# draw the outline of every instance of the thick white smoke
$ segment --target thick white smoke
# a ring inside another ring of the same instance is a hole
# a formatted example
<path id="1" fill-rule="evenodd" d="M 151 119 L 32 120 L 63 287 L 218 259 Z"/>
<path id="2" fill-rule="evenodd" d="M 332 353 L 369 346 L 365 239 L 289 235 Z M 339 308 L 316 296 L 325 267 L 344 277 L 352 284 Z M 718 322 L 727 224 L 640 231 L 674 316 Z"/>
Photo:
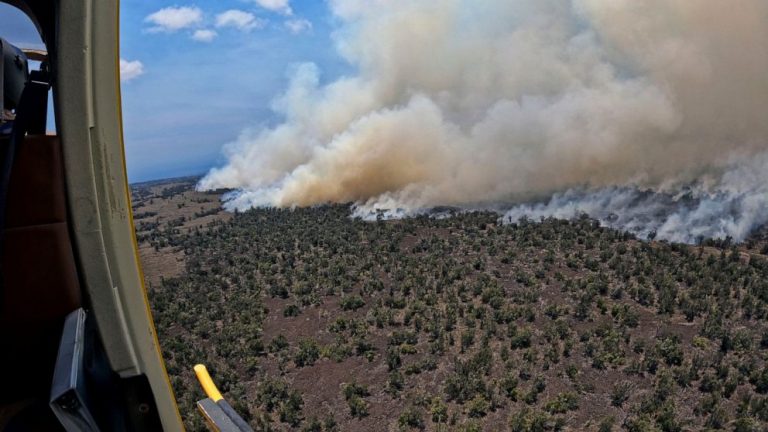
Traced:
<path id="1" fill-rule="evenodd" d="M 617 186 L 591 190 L 572 189 L 559 193 L 542 202 L 518 205 L 504 213 L 504 222 L 516 222 L 524 218 L 535 220 L 548 217 L 573 219 L 585 214 L 599 220 L 603 225 L 631 232 L 642 238 L 658 238 L 676 242 L 695 243 L 708 238 L 732 238 L 739 241 L 747 237 L 754 228 L 768 223 L 768 155 L 762 153 L 757 159 L 736 164 L 712 183 L 712 177 L 704 177 L 692 184 L 673 190 L 644 190 L 630 186 Z"/>
<path id="2" fill-rule="evenodd" d="M 329 0 L 341 26 L 335 36 L 337 49 L 359 72 L 321 87 L 317 67 L 307 63 L 296 70 L 289 89 L 274 102 L 274 109 L 285 117 L 284 123 L 262 131 L 248 130 L 225 149 L 229 163 L 212 171 L 200 182 L 200 188 L 238 188 L 227 205 L 236 209 L 262 205 L 301 206 L 330 202 L 356 202 L 361 209 L 401 209 L 405 212 L 438 205 L 472 206 L 553 198 L 544 204 L 516 207 L 509 217 L 554 215 L 569 216 L 578 211 L 632 221 L 615 225 L 641 232 L 657 231 L 661 238 L 688 241 L 700 235 L 742 238 L 757 223 L 764 222 L 768 198 L 760 175 L 747 175 L 768 168 L 763 152 L 768 151 L 768 4 L 763 0 L 482 0 Z M 676 198 L 685 185 L 695 196 L 686 204 Z M 640 191 L 664 192 L 653 201 L 645 201 Z"/>

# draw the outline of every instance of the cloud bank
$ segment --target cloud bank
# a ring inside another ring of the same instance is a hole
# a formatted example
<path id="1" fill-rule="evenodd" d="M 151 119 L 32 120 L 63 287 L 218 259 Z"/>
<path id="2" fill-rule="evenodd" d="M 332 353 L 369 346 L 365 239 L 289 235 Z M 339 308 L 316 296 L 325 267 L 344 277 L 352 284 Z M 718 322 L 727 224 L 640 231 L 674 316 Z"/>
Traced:
<path id="1" fill-rule="evenodd" d="M 254 0 L 256 4 L 263 8 L 271 11 L 280 13 L 286 15 L 292 15 L 292 9 L 289 0 Z"/>
<path id="2" fill-rule="evenodd" d="M 330 0 L 330 6 L 340 25 L 335 38 L 337 51 L 359 72 L 321 86 L 318 68 L 309 63 L 296 68 L 289 87 L 272 105 L 286 121 L 268 129 L 246 129 L 237 141 L 226 146 L 227 165 L 211 171 L 200 183 L 201 188 L 238 188 L 228 206 L 241 209 L 260 205 L 303 206 L 332 202 L 354 202 L 363 209 L 419 209 L 438 205 L 479 206 L 551 199 L 548 204 L 518 208 L 516 215 L 559 215 L 561 198 L 587 203 L 630 190 L 676 196 L 685 188 L 694 188 L 701 203 L 725 193 L 750 194 L 738 207 L 721 206 L 721 213 L 753 205 L 757 214 L 749 224 L 765 221 L 765 192 L 748 178 L 745 161 L 766 161 L 768 98 L 768 3 L 761 0 L 744 0 L 737 2 L 673 0 L 491 0 L 480 2 L 465 0 Z M 609 213 L 620 204 L 608 200 L 602 211 Z M 731 236 L 744 230 L 723 228 Z M 665 231 L 647 224 L 645 230 Z"/>
<path id="3" fill-rule="evenodd" d="M 257 19 L 255 15 L 251 13 L 235 9 L 231 9 L 217 15 L 215 21 L 216 23 L 216 27 L 231 27 L 246 32 L 254 29 L 263 27 L 266 24 L 264 20 Z"/>
<path id="4" fill-rule="evenodd" d="M 167 7 L 159 10 L 149 15 L 145 18 L 145 22 L 149 23 L 154 25 L 148 30 L 151 32 L 165 32 L 172 33 L 184 29 L 189 28 L 201 23 L 203 19 L 203 13 L 200 8 L 192 6 L 186 6 L 184 7 Z"/>
<path id="5" fill-rule="evenodd" d="M 210 42 L 214 40 L 218 35 L 216 31 L 208 29 L 198 29 L 191 36 L 193 40 L 201 42 Z"/>

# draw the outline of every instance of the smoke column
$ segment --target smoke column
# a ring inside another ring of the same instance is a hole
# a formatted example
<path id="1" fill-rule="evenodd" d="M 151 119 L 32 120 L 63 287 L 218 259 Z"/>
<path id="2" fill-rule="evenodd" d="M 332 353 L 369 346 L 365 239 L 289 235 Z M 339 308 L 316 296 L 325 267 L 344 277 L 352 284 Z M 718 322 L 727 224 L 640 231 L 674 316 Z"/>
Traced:
<path id="1" fill-rule="evenodd" d="M 660 238 L 689 242 L 700 236 L 731 236 L 739 240 L 768 219 L 768 155 L 768 3 L 764 0 L 483 0 L 329 0 L 330 7 L 340 24 L 334 36 L 337 51 L 358 71 L 321 87 L 318 67 L 307 63 L 296 68 L 289 87 L 272 105 L 285 121 L 269 129 L 244 131 L 237 141 L 225 146 L 227 165 L 211 171 L 199 184 L 200 189 L 237 188 L 226 206 L 242 209 L 258 206 L 305 206 L 333 202 L 355 202 L 359 215 L 383 209 L 406 214 L 442 204 L 470 208 L 519 203 L 510 209 L 504 219 L 550 216 L 572 217 L 583 211 L 613 226 L 641 233 L 656 232 Z"/>

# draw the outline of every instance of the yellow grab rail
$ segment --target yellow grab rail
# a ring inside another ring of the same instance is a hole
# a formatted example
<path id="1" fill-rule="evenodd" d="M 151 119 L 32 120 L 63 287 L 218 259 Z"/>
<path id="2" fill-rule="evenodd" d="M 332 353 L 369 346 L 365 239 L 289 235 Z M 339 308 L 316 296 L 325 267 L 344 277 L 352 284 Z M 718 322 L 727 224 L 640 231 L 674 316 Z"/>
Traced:
<path id="1" fill-rule="evenodd" d="M 215 402 L 218 402 L 224 398 L 214 383 L 205 365 L 198 364 L 194 366 L 194 370 L 197 378 L 207 396 Z"/>
<path id="2" fill-rule="evenodd" d="M 232 407 L 224 398 L 214 383 L 206 367 L 202 364 L 194 365 L 194 370 L 197 378 L 208 398 L 197 402 L 198 407 L 206 420 L 213 431 L 220 432 L 254 432 L 250 426 Z"/>

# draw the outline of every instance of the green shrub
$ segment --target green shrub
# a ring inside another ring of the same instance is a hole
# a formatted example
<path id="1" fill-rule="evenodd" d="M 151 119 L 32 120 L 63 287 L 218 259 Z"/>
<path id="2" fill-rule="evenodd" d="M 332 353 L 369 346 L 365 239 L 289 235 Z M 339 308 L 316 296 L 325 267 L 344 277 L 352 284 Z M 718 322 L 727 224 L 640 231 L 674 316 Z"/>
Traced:
<path id="1" fill-rule="evenodd" d="M 632 383 L 624 381 L 614 385 L 611 391 L 611 402 L 613 406 L 620 407 L 628 400 L 635 386 Z"/>
<path id="2" fill-rule="evenodd" d="M 517 330 L 516 327 L 510 338 L 510 347 L 513 349 L 528 349 L 531 345 L 531 341 L 532 335 L 530 330 L 526 328 L 521 330 Z"/>
<path id="3" fill-rule="evenodd" d="M 269 342 L 268 349 L 270 353 L 276 353 L 281 351 L 287 348 L 289 344 L 285 336 L 281 335 L 278 335 Z"/>
<path id="4" fill-rule="evenodd" d="M 400 368 L 402 364 L 402 359 L 400 355 L 399 349 L 396 347 L 388 347 L 386 359 L 389 371 L 394 371 Z"/>
<path id="5" fill-rule="evenodd" d="M 370 395 L 370 393 L 367 387 L 353 382 L 353 383 L 346 384 L 343 388 L 343 393 L 346 401 L 355 396 L 362 397 L 366 397 Z"/>
<path id="6" fill-rule="evenodd" d="M 560 393 L 552 400 L 546 403 L 545 410 L 553 414 L 561 414 L 578 409 L 578 398 L 576 394 L 572 393 Z"/>
<path id="7" fill-rule="evenodd" d="M 413 407 L 409 407 L 403 412 L 401 414 L 398 419 L 398 424 L 401 429 L 412 428 L 422 430 L 425 428 L 422 411 L 418 409 Z"/>
<path id="8" fill-rule="evenodd" d="M 404 381 L 403 374 L 396 370 L 391 372 L 388 377 L 387 389 L 391 394 L 396 394 L 402 390 L 404 386 Z"/>
<path id="9" fill-rule="evenodd" d="M 678 336 L 669 336 L 664 338 L 656 344 L 656 348 L 660 355 L 668 365 L 674 365 L 678 366 L 682 364 L 684 354 Z"/>
<path id="10" fill-rule="evenodd" d="M 350 410 L 350 414 L 354 417 L 359 419 L 365 417 L 369 415 L 369 408 L 368 403 L 364 401 L 361 397 L 357 396 L 353 396 L 347 400 L 347 402 Z"/>
<path id="11" fill-rule="evenodd" d="M 432 422 L 440 424 L 446 422 L 448 418 L 448 408 L 441 398 L 435 397 L 432 401 L 430 411 Z"/>
<path id="12" fill-rule="evenodd" d="M 469 417 L 474 418 L 478 418 L 486 416 L 490 408 L 490 403 L 481 395 L 476 395 L 468 404 L 468 413 Z"/>
<path id="13" fill-rule="evenodd" d="M 294 356 L 294 361 L 297 367 L 311 366 L 320 358 L 320 350 L 318 344 L 314 340 L 304 339 L 299 344 L 298 350 Z"/>
<path id="14" fill-rule="evenodd" d="M 283 311 L 283 316 L 286 317 L 294 317 L 298 316 L 301 312 L 300 307 L 294 304 L 292 304 L 285 307 Z"/>
<path id="15" fill-rule="evenodd" d="M 298 392 L 293 391 L 288 394 L 288 397 L 283 400 L 278 409 L 279 418 L 281 422 L 287 423 L 296 428 L 301 423 L 302 419 L 301 413 L 303 404 L 303 400 Z"/>
<path id="16" fill-rule="evenodd" d="M 612 432 L 613 428 L 613 426 L 615 423 L 615 418 L 613 417 L 604 417 L 600 422 L 598 426 L 598 432 Z"/>
<path id="17" fill-rule="evenodd" d="M 365 301 L 361 297 L 357 296 L 346 296 L 341 299 L 340 304 L 341 309 L 345 311 L 352 311 L 356 310 L 365 306 Z"/>

